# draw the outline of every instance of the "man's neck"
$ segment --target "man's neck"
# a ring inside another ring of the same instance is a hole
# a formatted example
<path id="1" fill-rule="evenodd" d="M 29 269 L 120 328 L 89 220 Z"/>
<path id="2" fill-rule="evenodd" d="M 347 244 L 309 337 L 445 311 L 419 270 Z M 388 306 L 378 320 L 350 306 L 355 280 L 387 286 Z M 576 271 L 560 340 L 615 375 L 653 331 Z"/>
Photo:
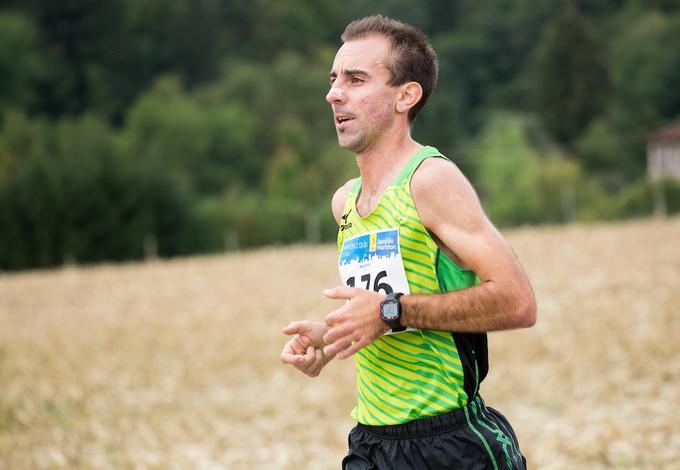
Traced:
<path id="1" fill-rule="evenodd" d="M 362 180 L 362 192 L 373 193 L 381 193 L 397 175 L 408 159 L 417 151 L 423 147 L 412 139 L 409 132 L 405 132 L 385 138 L 372 147 L 356 155 L 356 159 Z"/>
<path id="2" fill-rule="evenodd" d="M 423 147 L 411 138 L 409 131 L 384 135 L 382 139 L 370 148 L 356 154 L 356 160 L 359 168 L 362 181 L 361 192 L 357 201 L 356 206 L 360 215 L 365 216 L 373 211 L 379 202 L 385 190 L 397 176 L 408 160 L 413 154 Z"/>

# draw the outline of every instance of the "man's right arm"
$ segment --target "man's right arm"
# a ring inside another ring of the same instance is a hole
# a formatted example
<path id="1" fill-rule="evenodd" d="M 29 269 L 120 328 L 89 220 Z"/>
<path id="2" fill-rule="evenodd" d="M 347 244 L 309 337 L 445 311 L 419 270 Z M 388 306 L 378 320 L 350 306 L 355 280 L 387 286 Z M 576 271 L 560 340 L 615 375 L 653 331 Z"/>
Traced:
<path id="1" fill-rule="evenodd" d="M 329 328 L 323 323 L 306 320 L 292 322 L 281 331 L 285 334 L 294 335 L 285 345 L 280 355 L 282 363 L 291 365 L 312 378 L 318 376 L 325 365 L 333 359 L 335 355 L 328 355 L 323 353 L 324 346 L 323 337 L 327 332 Z M 332 211 L 336 222 L 340 225 L 347 196 L 355 180 L 350 180 L 336 191 L 331 201 Z"/>

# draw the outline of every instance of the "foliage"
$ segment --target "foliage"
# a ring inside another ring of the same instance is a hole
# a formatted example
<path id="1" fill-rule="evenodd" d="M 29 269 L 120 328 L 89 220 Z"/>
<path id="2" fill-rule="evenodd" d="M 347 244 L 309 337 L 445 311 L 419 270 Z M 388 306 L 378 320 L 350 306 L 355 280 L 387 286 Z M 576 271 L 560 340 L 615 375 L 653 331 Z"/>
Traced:
<path id="1" fill-rule="evenodd" d="M 620 174 L 625 183 L 632 182 L 645 171 L 645 138 L 648 133 L 680 117 L 680 89 L 672 84 L 680 83 L 680 50 L 670 45 L 680 42 L 680 15 L 668 16 L 655 11 L 647 12 L 633 7 L 624 13 L 624 18 L 635 18 L 626 22 L 629 26 L 621 29 L 621 33 L 613 40 L 610 66 L 612 81 L 612 95 L 606 116 L 606 122 L 614 138 L 624 143 L 619 152 L 617 160 L 606 166 L 591 165 L 596 169 Z M 593 152 L 592 142 L 583 150 L 590 151 L 599 163 L 608 158 L 605 152 Z"/>
<path id="2" fill-rule="evenodd" d="M 38 31 L 30 19 L 24 15 L 13 13 L 4 13 L 0 11 L 0 78 L 2 85 L 0 89 L 0 109 L 14 108 L 23 109 L 33 109 L 36 105 L 36 97 L 33 90 L 45 76 L 47 66 L 44 58 L 38 48 Z"/>
<path id="3" fill-rule="evenodd" d="M 149 166 L 120 166 L 114 135 L 109 127 L 96 118 L 86 117 L 73 121 L 64 119 L 56 128 L 41 120 L 31 121 L 20 115 L 7 115 L 2 135 L 2 153 L 8 160 L 0 194 L 0 267 L 10 269 L 58 264 L 67 261 L 120 260 L 143 255 L 145 237 L 155 237 L 160 255 L 171 255 L 190 252 L 194 249 L 192 219 L 187 195 L 180 190 L 171 175 Z"/>
<path id="4" fill-rule="evenodd" d="M 579 165 L 575 162 L 555 153 L 555 149 L 546 149 L 542 154 L 533 147 L 529 139 L 533 123 L 525 117 L 504 113 L 500 113 L 493 116 L 482 133 L 474 153 L 480 167 L 479 187 L 485 208 L 491 219 L 500 225 L 535 224 L 542 222 L 553 222 L 568 221 L 574 218 L 577 204 L 576 195 L 581 193 L 585 183 Z"/>
<path id="5" fill-rule="evenodd" d="M 598 42 L 586 17 L 577 10 L 572 4 L 568 5 L 548 33 L 540 55 L 538 68 L 537 111 L 546 128 L 558 142 L 570 146 L 594 118 L 600 113 L 605 102 L 608 85 L 607 71 L 604 64 L 602 47 Z"/>
<path id="6" fill-rule="evenodd" d="M 221 191 L 223 186 L 239 181 L 250 183 L 257 181 L 262 156 L 252 151 L 255 141 L 253 119 L 244 113 L 237 104 L 219 105 L 204 103 L 185 93 L 176 78 L 167 77 L 160 80 L 132 106 L 122 135 L 124 157 L 133 162 L 141 162 L 162 168 L 184 182 L 192 190 L 200 194 L 213 194 Z"/>
<path id="7" fill-rule="evenodd" d="M 651 194 L 644 180 L 646 134 L 680 116 L 680 49 L 680 7 L 676 1 L 583 0 L 488 2 L 434 0 L 416 9 L 403 0 L 325 2 L 213 0 L 90 1 L 0 0 L 0 266 L 11 269 L 52 265 L 74 258 L 80 262 L 141 257 L 155 242 L 160 256 L 302 241 L 333 240 L 336 228 L 328 204 L 334 189 L 358 173 L 352 157 L 338 148 L 325 94 L 328 87 L 327 74 L 344 27 L 352 19 L 375 12 L 399 18 L 423 29 L 432 40 L 440 60 L 439 86 L 412 130 L 415 138 L 452 156 L 478 189 L 493 220 L 503 225 L 565 222 L 573 219 L 616 218 L 648 214 Z"/>
<path id="8" fill-rule="evenodd" d="M 605 195 L 599 198 L 585 211 L 584 220 L 614 220 L 626 217 L 647 217 L 653 215 L 655 211 L 654 205 L 655 193 L 654 183 L 648 180 L 642 180 L 634 184 L 629 185 L 614 193 Z M 667 214 L 675 214 L 680 212 L 680 183 L 672 180 L 660 181 Z"/>

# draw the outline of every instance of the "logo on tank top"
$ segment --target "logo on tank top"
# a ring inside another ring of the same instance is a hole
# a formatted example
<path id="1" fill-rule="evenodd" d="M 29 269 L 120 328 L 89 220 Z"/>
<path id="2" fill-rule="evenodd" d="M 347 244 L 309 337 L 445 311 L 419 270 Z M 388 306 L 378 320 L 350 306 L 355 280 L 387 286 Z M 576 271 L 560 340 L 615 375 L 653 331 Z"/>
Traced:
<path id="1" fill-rule="evenodd" d="M 350 209 L 347 213 L 341 216 L 341 218 L 343 222 L 340 227 L 340 231 L 343 231 L 348 229 L 352 227 L 352 222 L 348 223 L 347 221 L 352 209 Z"/>

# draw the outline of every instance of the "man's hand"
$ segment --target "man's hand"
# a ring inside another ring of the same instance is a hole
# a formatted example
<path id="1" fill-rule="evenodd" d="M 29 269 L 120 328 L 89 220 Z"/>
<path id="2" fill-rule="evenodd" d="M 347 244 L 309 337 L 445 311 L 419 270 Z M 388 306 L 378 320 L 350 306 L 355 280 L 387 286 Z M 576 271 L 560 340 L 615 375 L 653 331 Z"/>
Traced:
<path id="1" fill-rule="evenodd" d="M 324 295 L 332 299 L 347 299 L 347 303 L 326 316 L 325 323 L 330 329 L 323 338 L 325 343 L 324 354 L 337 355 L 341 359 L 347 358 L 363 347 L 369 345 L 389 329 L 388 325 L 380 319 L 380 304 L 384 297 L 380 294 L 362 289 L 343 286 L 324 290 Z"/>
<path id="2" fill-rule="evenodd" d="M 282 330 L 283 333 L 295 336 L 287 342 L 282 351 L 281 356 L 281 361 L 285 364 L 290 364 L 302 372 L 311 377 L 315 377 L 319 375 L 322 369 L 334 356 L 334 354 L 325 354 L 323 350 L 324 345 L 323 338 L 324 334 L 328 331 L 328 327 L 322 323 L 310 321 L 294 321 Z"/>

